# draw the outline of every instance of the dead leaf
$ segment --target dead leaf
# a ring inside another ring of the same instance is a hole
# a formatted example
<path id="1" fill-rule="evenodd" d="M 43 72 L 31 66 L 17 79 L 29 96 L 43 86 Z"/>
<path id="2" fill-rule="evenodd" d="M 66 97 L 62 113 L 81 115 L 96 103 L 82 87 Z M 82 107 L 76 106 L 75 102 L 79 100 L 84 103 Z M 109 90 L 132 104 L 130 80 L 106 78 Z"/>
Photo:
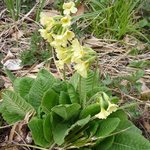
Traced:
<path id="1" fill-rule="evenodd" d="M 77 13 L 75 14 L 74 15 L 74 16 L 78 16 L 84 14 L 85 10 L 85 5 L 83 3 L 79 5 L 77 9 L 78 9 Z"/>
<path id="2" fill-rule="evenodd" d="M 144 121 L 144 124 L 143 122 L 145 129 L 146 127 L 147 132 L 149 132 L 150 134 L 150 122 L 146 121 Z"/>
<path id="3" fill-rule="evenodd" d="M 45 5 L 43 6 L 54 3 L 55 0 L 46 0 L 45 3 Z M 41 0 L 36 0 L 37 3 L 41 2 L 39 1 Z"/>
<path id="4" fill-rule="evenodd" d="M 10 146 L 12 147 L 8 147 L 0 149 L 1 150 L 20 150 L 16 147 L 18 146 Z"/>
<path id="5" fill-rule="evenodd" d="M 6 68 L 9 70 L 16 71 L 14 70 L 19 70 L 23 68 L 21 65 L 21 60 L 19 59 L 11 59 L 7 60 L 3 65 L 5 69 Z"/>
<path id="6" fill-rule="evenodd" d="M 148 100 L 146 101 L 150 100 L 150 89 L 148 90 L 147 90 L 141 93 L 141 99 L 144 100 Z"/>
<path id="7" fill-rule="evenodd" d="M 21 38 L 21 36 L 22 38 L 24 34 L 22 30 L 19 30 L 19 31 L 12 33 L 12 38 L 15 40 L 17 40 Z"/>
<path id="8" fill-rule="evenodd" d="M 12 51 L 8 51 L 8 52 L 4 59 L 2 59 L 1 63 L 4 64 L 7 60 L 11 58 L 11 59 L 16 57 L 10 52 Z"/>
<path id="9" fill-rule="evenodd" d="M 12 84 L 9 78 L 4 76 L 1 76 L 1 77 L 4 82 L 4 87 L 6 88 L 13 89 Z"/>
<path id="10" fill-rule="evenodd" d="M 11 52 L 16 53 L 20 51 L 21 49 L 17 47 L 12 47 L 10 50 Z"/>
<path id="11" fill-rule="evenodd" d="M 49 17 L 53 17 L 57 15 L 61 15 L 60 14 L 58 11 L 54 10 L 43 10 L 43 12 L 42 13 L 47 16 Z"/>

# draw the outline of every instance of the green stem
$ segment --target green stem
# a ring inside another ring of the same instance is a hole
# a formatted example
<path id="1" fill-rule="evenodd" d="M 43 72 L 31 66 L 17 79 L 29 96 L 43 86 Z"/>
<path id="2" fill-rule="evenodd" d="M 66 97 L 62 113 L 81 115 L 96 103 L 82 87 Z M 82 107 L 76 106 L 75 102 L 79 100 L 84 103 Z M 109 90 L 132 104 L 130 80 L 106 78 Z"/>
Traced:
<path id="1" fill-rule="evenodd" d="M 82 106 L 82 104 L 81 91 L 81 78 L 82 78 L 79 74 L 79 89 L 78 87 L 80 99 L 80 103 Z"/>
<path id="2" fill-rule="evenodd" d="M 97 80 L 96 74 L 97 75 L 98 66 L 99 62 L 98 57 L 96 57 L 96 67 L 94 71 L 94 74 L 92 86 L 92 91 L 94 88 L 95 82 L 98 82 L 94 80 Z"/>
<path id="3" fill-rule="evenodd" d="M 66 82 L 66 69 L 64 64 L 63 74 L 63 78 Z"/>

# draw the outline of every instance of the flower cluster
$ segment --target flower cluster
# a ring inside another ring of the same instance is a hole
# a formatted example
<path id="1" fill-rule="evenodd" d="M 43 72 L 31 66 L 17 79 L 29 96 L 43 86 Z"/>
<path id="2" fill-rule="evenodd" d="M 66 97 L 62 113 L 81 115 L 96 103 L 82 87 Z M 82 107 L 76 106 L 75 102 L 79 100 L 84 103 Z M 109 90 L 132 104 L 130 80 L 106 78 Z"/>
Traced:
<path id="1" fill-rule="evenodd" d="M 64 15 L 62 16 L 60 15 L 52 17 L 49 17 L 41 13 L 40 18 L 40 22 L 44 28 L 39 30 L 41 34 L 42 37 L 49 42 L 52 47 L 54 47 L 55 51 L 56 51 L 56 55 L 58 59 L 55 63 L 59 69 L 63 69 L 64 68 L 64 64 L 68 64 L 66 65 L 72 64 L 74 65 L 74 69 L 83 77 L 87 77 L 87 72 L 89 67 L 91 63 L 95 58 L 96 57 L 96 53 L 90 48 L 85 46 L 82 46 L 79 42 L 79 41 L 75 36 L 74 32 L 71 31 L 71 13 L 75 13 L 77 12 L 77 8 L 76 8 L 74 3 L 72 2 L 68 2 L 70 3 L 64 3 L 63 8 L 64 9 L 63 13 Z"/>
<path id="2" fill-rule="evenodd" d="M 101 96 L 98 96 L 98 100 L 100 104 L 100 110 L 101 110 L 97 115 L 96 113 L 95 117 L 101 119 L 106 119 L 111 113 L 116 111 L 118 109 L 118 105 L 111 103 L 107 94 L 103 92 L 99 95 Z"/>

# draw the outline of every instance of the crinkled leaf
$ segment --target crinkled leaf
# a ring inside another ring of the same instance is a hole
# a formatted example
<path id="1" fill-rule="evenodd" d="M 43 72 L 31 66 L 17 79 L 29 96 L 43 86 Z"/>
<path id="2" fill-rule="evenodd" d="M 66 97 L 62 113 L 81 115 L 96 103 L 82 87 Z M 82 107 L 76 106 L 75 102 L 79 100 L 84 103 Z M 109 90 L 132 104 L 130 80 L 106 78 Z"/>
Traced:
<path id="1" fill-rule="evenodd" d="M 44 70 L 42 70 L 39 72 L 37 77 L 31 88 L 29 92 L 29 102 L 37 111 L 38 109 L 41 104 L 42 99 L 44 94 L 47 90 L 53 86 L 53 84 L 57 82 L 57 81 L 54 77 L 53 75 L 52 75 L 47 71 L 43 69 Z"/>
<path id="2" fill-rule="evenodd" d="M 128 120 L 128 116 L 127 115 L 123 110 L 117 110 L 117 111 L 109 115 L 109 118 L 119 118 L 121 120 Z"/>
<path id="3" fill-rule="evenodd" d="M 89 129 L 88 127 L 87 132 L 90 136 L 94 136 L 96 133 L 99 126 L 99 121 L 95 120 L 93 120 L 93 121 L 89 123 Z"/>
<path id="4" fill-rule="evenodd" d="M 60 145 L 64 143 L 64 140 L 69 131 L 69 129 L 68 131 L 69 125 L 68 124 L 62 123 L 61 124 L 59 123 L 53 128 L 53 132 L 52 130 L 53 134 L 54 140 L 56 144 Z"/>
<path id="5" fill-rule="evenodd" d="M 85 118 L 77 121 L 77 122 L 70 126 L 69 124 L 57 122 L 58 123 L 54 126 L 53 130 L 54 140 L 58 145 L 64 144 L 63 143 L 65 140 L 65 138 L 70 140 L 71 139 L 75 137 L 74 133 L 75 134 L 77 132 L 83 127 L 90 121 L 90 116 L 89 116 Z M 72 132 L 69 131 L 73 131 L 74 134 L 72 136 Z"/>
<path id="6" fill-rule="evenodd" d="M 112 145 L 114 141 L 114 136 L 110 136 L 112 137 L 108 137 L 106 138 L 101 142 L 97 145 L 95 145 L 97 146 L 93 148 L 96 150 L 99 150 L 99 148 L 102 150 L 108 150 Z"/>
<path id="7" fill-rule="evenodd" d="M 100 112 L 100 105 L 97 103 L 93 103 L 95 104 L 91 104 L 86 107 L 82 110 L 80 114 L 80 118 L 84 118 L 88 116 L 89 115 L 93 116 Z"/>
<path id="8" fill-rule="evenodd" d="M 79 103 L 80 102 L 79 97 L 74 88 L 73 85 L 69 84 L 67 84 L 67 88 L 69 96 L 70 97 L 71 103 Z"/>
<path id="9" fill-rule="evenodd" d="M 26 77 L 22 77 L 24 78 L 17 78 L 14 82 L 14 89 L 19 95 L 20 93 L 20 96 L 26 99 L 28 94 L 29 94 L 30 88 L 31 88 L 34 81 L 34 79 L 32 78 Z"/>
<path id="10" fill-rule="evenodd" d="M 79 80 L 80 76 L 77 72 L 73 74 L 69 81 L 73 86 L 76 92 L 79 82 Z"/>
<path id="11" fill-rule="evenodd" d="M 87 78 L 84 78 L 80 77 L 79 83 L 78 90 L 80 97 L 80 105 L 81 103 L 84 109 L 85 106 L 87 97 L 89 92 L 93 91 L 93 90 L 99 86 L 99 73 L 98 71 L 92 72 L 94 71 L 89 71 L 88 74 Z"/>
<path id="12" fill-rule="evenodd" d="M 70 98 L 67 92 L 61 91 L 60 93 L 59 100 L 59 104 L 71 104 Z"/>
<path id="13" fill-rule="evenodd" d="M 34 110 L 34 108 L 28 103 L 19 95 L 16 93 L 12 91 L 5 91 L 2 96 L 3 100 L 3 107 L 2 112 L 1 112 L 4 117 L 4 118 L 9 124 L 24 119 L 24 117 L 25 117 L 27 113 L 35 111 Z"/>
<path id="14" fill-rule="evenodd" d="M 53 88 L 53 89 L 56 93 L 60 93 L 62 91 L 67 92 L 67 83 L 64 81 L 60 81 L 62 82 L 58 82 L 54 84 L 52 88 Z"/>
<path id="15" fill-rule="evenodd" d="M 52 144 L 53 140 L 52 127 L 51 118 L 51 114 L 49 114 L 44 118 L 43 123 L 43 130 L 44 136 L 47 141 Z"/>
<path id="16" fill-rule="evenodd" d="M 120 119 L 118 118 L 108 118 L 105 120 L 100 121 L 98 131 L 97 129 L 96 136 L 99 137 L 104 137 L 108 135 L 114 131 L 117 127 L 119 125 Z"/>
<path id="17" fill-rule="evenodd" d="M 31 129 L 32 136 L 34 140 L 35 144 L 36 144 L 43 147 L 48 147 L 50 144 L 51 143 L 47 141 L 44 136 L 43 127 L 43 120 L 42 119 L 35 118 L 31 119 L 31 120 L 28 124 L 30 131 Z"/>
<path id="18" fill-rule="evenodd" d="M 81 106 L 79 104 L 73 103 L 75 104 L 61 104 L 56 106 L 52 108 L 53 113 L 54 112 L 65 120 L 68 120 L 75 116 L 79 113 Z"/>
<path id="19" fill-rule="evenodd" d="M 128 131 L 127 131 L 116 135 L 114 141 L 112 145 L 108 150 L 149 150 L 150 148 L 150 142 L 141 135 L 137 133 L 133 132 L 135 133 Z"/>
<path id="20" fill-rule="evenodd" d="M 45 93 L 43 97 L 41 105 L 44 112 L 46 113 L 50 113 L 52 108 L 56 105 L 58 104 L 59 100 L 58 94 L 52 89 L 50 89 L 46 92 Z"/>

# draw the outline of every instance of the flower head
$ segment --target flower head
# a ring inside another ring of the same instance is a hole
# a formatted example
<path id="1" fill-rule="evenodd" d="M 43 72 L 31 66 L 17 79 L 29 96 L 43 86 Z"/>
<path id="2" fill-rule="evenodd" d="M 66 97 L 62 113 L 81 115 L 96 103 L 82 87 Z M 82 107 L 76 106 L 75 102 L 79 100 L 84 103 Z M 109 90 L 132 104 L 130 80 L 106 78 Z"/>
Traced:
<path id="1" fill-rule="evenodd" d="M 50 43 L 51 45 L 52 46 L 56 48 L 56 47 L 61 46 L 66 47 L 67 43 L 67 41 L 64 37 L 64 35 L 57 35 L 53 34 L 52 37 L 53 35 L 54 41 Z"/>
<path id="2" fill-rule="evenodd" d="M 86 62 L 82 62 L 77 64 L 74 66 L 74 68 L 82 77 L 86 78 L 87 76 L 88 64 Z"/>
<path id="3" fill-rule="evenodd" d="M 63 62 L 68 64 L 69 63 L 71 62 L 71 58 L 72 54 L 71 49 L 68 47 L 65 48 L 61 47 L 58 46 L 55 50 L 56 50 L 56 54 L 58 59 L 63 61 Z"/>
<path id="4" fill-rule="evenodd" d="M 118 109 L 118 105 L 114 104 L 113 104 L 109 101 L 109 97 L 106 93 L 102 92 L 99 97 L 99 94 L 98 97 L 97 97 L 99 101 L 101 109 L 100 113 L 99 113 L 96 115 L 94 116 L 100 119 L 106 119 L 111 113 L 116 111 Z M 105 104 L 107 103 L 107 108 Z M 105 109 L 106 108 L 108 109 Z"/>
<path id="5" fill-rule="evenodd" d="M 72 41 L 72 46 L 74 53 L 73 52 L 72 62 L 79 63 L 81 62 L 81 59 L 84 55 L 85 54 L 83 49 L 82 45 L 80 45 L 79 41 L 76 39 Z"/>
<path id="6" fill-rule="evenodd" d="M 56 61 L 55 62 L 56 66 L 58 67 L 56 68 L 63 69 L 64 67 L 64 62 L 60 60 Z"/>
<path id="7" fill-rule="evenodd" d="M 76 13 L 77 12 L 77 8 L 75 7 L 75 3 L 73 2 L 67 2 L 69 3 L 64 3 L 63 6 L 65 16 L 66 15 L 70 15 L 70 13 Z"/>
<path id="8" fill-rule="evenodd" d="M 53 26 L 55 22 L 53 18 L 51 17 L 46 16 L 44 13 L 41 13 L 40 16 L 40 21 L 41 25 L 46 26 L 46 28 L 50 30 Z"/>
<path id="9" fill-rule="evenodd" d="M 63 27 L 67 27 L 71 25 L 71 17 L 70 16 L 66 16 L 62 18 L 61 21 Z"/>
<path id="10" fill-rule="evenodd" d="M 114 104 L 111 103 L 109 99 L 110 99 L 108 95 L 104 92 L 102 93 L 103 95 L 104 100 L 108 103 L 108 106 L 107 111 L 110 113 L 114 112 L 118 109 L 118 105 Z"/>
<path id="11" fill-rule="evenodd" d="M 41 35 L 44 39 L 47 39 L 48 37 L 48 31 L 45 29 L 39 29 L 39 31 Z"/>
<path id="12" fill-rule="evenodd" d="M 67 40 L 71 41 L 75 36 L 75 34 L 71 31 L 67 30 L 64 34 L 64 36 Z"/>
<path id="13" fill-rule="evenodd" d="M 101 106 L 101 110 L 100 113 L 96 114 L 95 117 L 101 119 L 106 119 L 109 115 L 110 113 L 107 111 L 102 107 Z"/>
<path id="14" fill-rule="evenodd" d="M 118 108 L 118 105 L 114 104 L 113 104 L 109 102 L 108 105 L 109 103 L 107 110 L 109 113 L 115 112 Z"/>

